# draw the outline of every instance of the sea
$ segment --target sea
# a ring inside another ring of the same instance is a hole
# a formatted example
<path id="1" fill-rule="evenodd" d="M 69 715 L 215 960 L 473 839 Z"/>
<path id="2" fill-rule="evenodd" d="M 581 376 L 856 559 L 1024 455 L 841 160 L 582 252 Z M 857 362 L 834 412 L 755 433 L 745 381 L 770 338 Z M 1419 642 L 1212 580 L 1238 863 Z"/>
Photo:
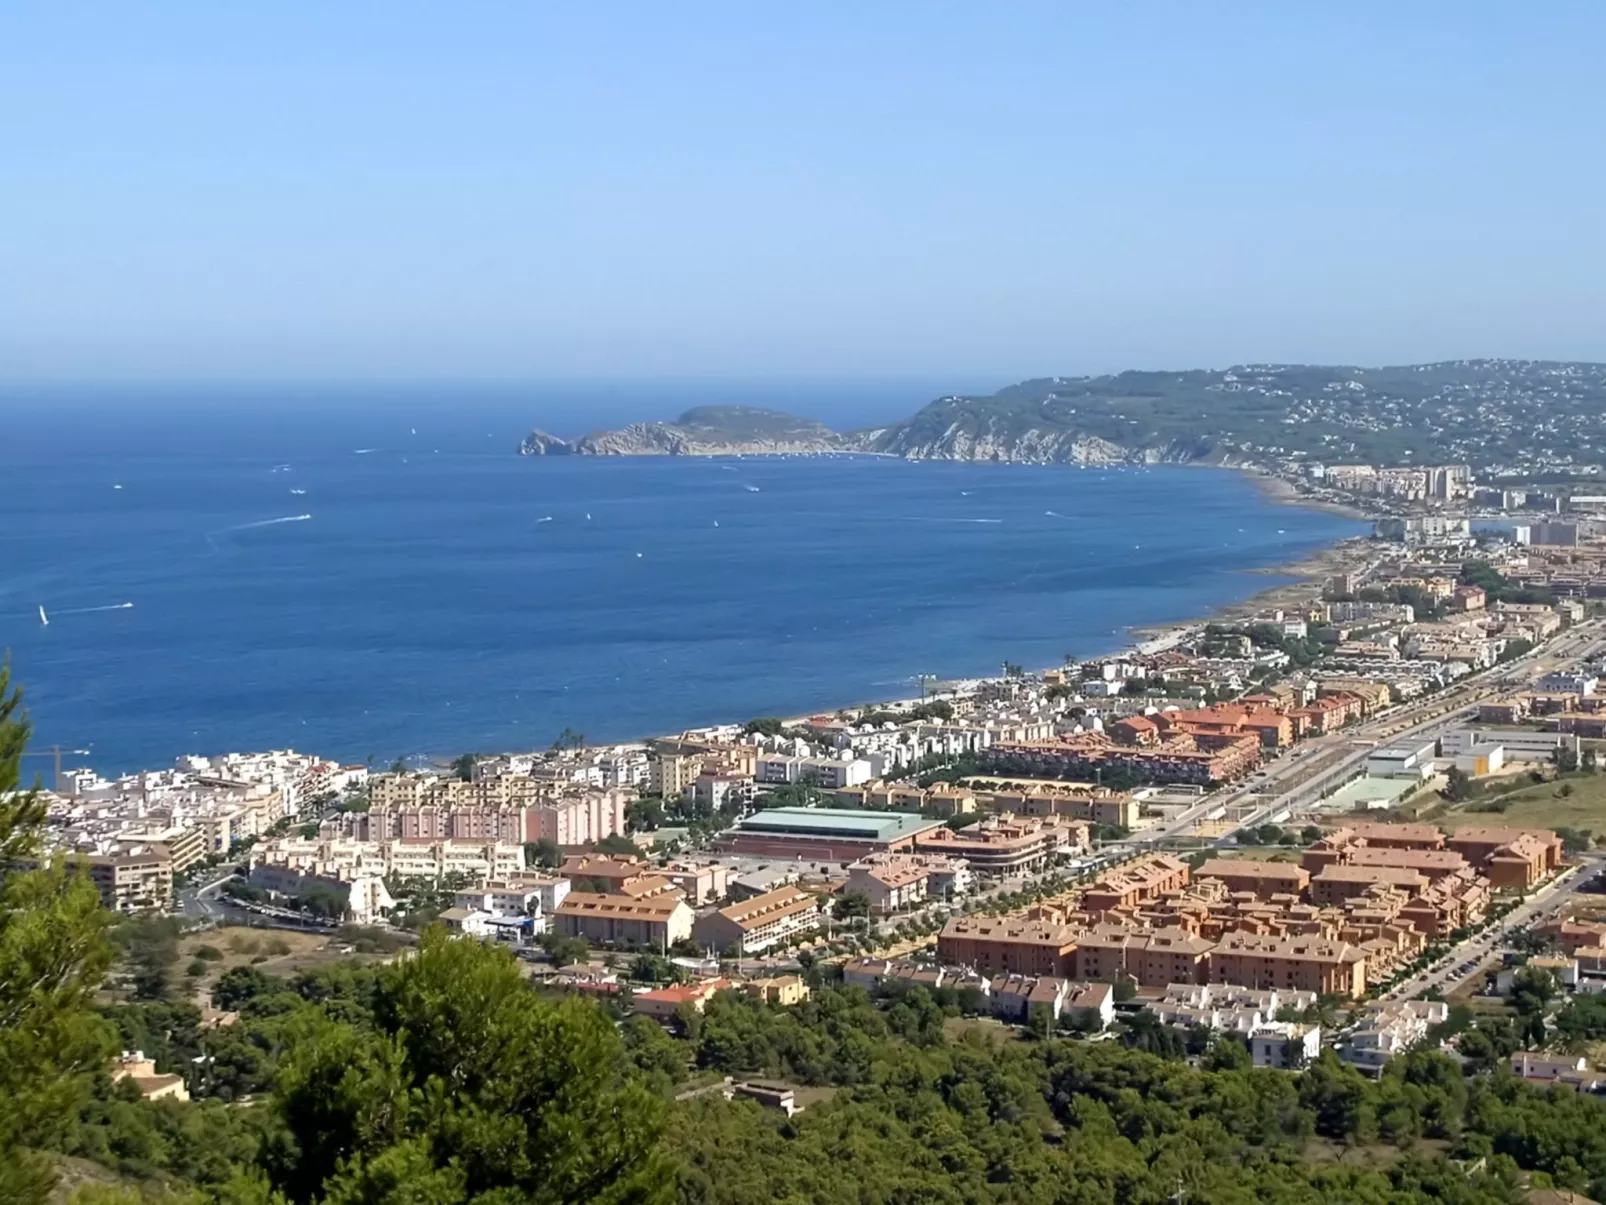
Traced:
<path id="1" fill-rule="evenodd" d="M 1287 563 L 1362 529 L 1349 518 L 1273 503 L 1237 472 L 1177 467 L 1089 469 L 913 462 L 877 457 L 695 459 L 519 457 L 518 441 L 533 426 L 569 436 L 710 402 L 772 405 L 845 427 L 893 420 L 952 387 L 932 382 L 635 382 L 528 385 L 10 387 L 0 392 L 0 638 L 33 719 L 35 750 L 58 744 L 106 775 L 168 765 L 180 754 L 291 747 L 354 762 L 545 748 L 566 728 L 593 741 L 631 739 L 761 715 L 789 715 L 919 693 L 918 678 L 994 674 L 1005 661 L 1036 668 L 1128 645 L 1127 629 L 1200 617 L 1281 580 L 1248 571 Z"/>

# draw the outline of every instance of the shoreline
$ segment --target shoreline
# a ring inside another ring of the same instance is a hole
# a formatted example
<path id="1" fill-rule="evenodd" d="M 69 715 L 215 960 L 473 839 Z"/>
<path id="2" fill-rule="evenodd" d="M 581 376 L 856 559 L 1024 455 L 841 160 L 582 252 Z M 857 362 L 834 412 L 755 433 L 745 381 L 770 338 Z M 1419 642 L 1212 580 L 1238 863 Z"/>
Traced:
<path id="1" fill-rule="evenodd" d="M 1106 657 L 1130 651 L 1140 655 L 1161 651 L 1212 622 L 1236 622 L 1267 609 L 1290 609 L 1319 600 L 1325 578 L 1363 566 L 1369 559 L 1369 537 L 1356 534 L 1316 548 L 1298 560 L 1233 571 L 1242 574 L 1293 579 L 1263 588 L 1238 601 L 1216 605 L 1208 615 L 1124 628 L 1126 642 L 1116 649 L 1090 654 L 1092 658 Z M 1293 506 L 1368 523 L 1376 518 L 1359 508 L 1307 496 L 1285 478 L 1263 469 L 1247 466 L 1193 462 L 1177 464 L 1172 467 L 1216 469 L 1241 473 L 1272 505 Z M 804 722 L 812 716 L 891 706 L 918 704 L 933 696 L 915 695 L 856 702 L 778 718 L 791 727 Z M 941 682 L 968 683 L 991 679 L 962 676 L 940 678 Z M 693 729 L 683 729 L 679 734 L 644 737 L 643 742 L 676 738 Z"/>

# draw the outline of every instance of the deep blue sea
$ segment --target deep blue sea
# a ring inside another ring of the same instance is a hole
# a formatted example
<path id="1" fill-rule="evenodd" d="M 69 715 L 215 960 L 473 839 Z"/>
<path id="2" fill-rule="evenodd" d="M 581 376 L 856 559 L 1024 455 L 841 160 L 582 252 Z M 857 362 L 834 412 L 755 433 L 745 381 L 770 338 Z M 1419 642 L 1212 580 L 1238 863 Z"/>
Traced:
<path id="1" fill-rule="evenodd" d="M 88 746 L 103 773 L 167 764 L 180 753 L 290 746 L 350 760 L 543 747 L 566 725 L 594 739 L 637 737 L 715 721 L 795 712 L 911 693 L 915 676 L 991 673 L 1006 659 L 1035 667 L 1120 647 L 1126 627 L 1195 617 L 1271 584 L 1243 570 L 1285 562 L 1360 528 L 1344 518 L 1269 503 L 1235 472 L 1174 468 L 1099 470 L 910 463 L 876 458 L 707 460 L 520 458 L 516 442 L 535 424 L 568 436 L 709 401 L 778 405 L 847 427 L 908 413 L 944 387 L 914 382 L 777 386 L 640 384 L 475 388 L 9 391 L 0 396 L 6 488 L 0 491 L 0 640 L 26 693 L 39 745 Z"/>

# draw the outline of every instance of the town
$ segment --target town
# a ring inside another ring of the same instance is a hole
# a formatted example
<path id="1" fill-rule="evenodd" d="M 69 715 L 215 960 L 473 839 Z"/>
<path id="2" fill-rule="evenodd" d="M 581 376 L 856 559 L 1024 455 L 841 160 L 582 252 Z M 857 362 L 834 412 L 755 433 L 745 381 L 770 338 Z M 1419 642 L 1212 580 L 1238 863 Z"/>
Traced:
<path id="1" fill-rule="evenodd" d="M 1204 1032 L 1242 1041 L 1253 1065 L 1299 1070 L 1328 1048 L 1369 1075 L 1425 1041 L 1487 1060 L 1491 1048 L 1522 1078 L 1592 1088 L 1606 1080 L 1587 1063 L 1498 1029 L 1510 999 L 1543 979 L 1547 1015 L 1606 990 L 1606 907 L 1597 907 L 1596 831 L 1549 819 L 1571 795 L 1606 818 L 1606 779 L 1595 779 L 1606 706 L 1598 681 L 1606 637 L 1595 599 L 1606 596 L 1606 545 L 1587 522 L 1519 525 L 1513 538 L 1478 536 L 1435 503 L 1472 500 L 1471 476 L 1456 469 L 1327 471 L 1325 488 L 1407 500 L 1417 511 L 1342 549 L 1341 569 L 1248 612 L 1175 629 L 1108 657 L 964 682 L 924 681 L 921 697 L 789 719 L 766 717 L 639 742 L 597 746 L 568 731 L 547 751 L 460 757 L 447 766 L 352 765 L 289 751 L 180 758 L 173 766 L 108 780 L 58 759 L 47 805 L 51 843 L 84 865 L 108 907 L 127 914 L 173 913 L 201 930 L 223 925 L 328 935 L 388 931 L 405 943 L 427 926 L 510 949 L 543 989 L 591 996 L 679 1032 L 724 991 L 795 1007 L 823 983 L 862 988 L 878 1001 L 935 991 L 989 1023 L 1086 1038 Z M 799 1107 L 787 1085 L 737 1081 L 726 1090 L 790 1112 Z M 182 1079 L 127 1052 L 152 1093 L 183 1091 Z"/>

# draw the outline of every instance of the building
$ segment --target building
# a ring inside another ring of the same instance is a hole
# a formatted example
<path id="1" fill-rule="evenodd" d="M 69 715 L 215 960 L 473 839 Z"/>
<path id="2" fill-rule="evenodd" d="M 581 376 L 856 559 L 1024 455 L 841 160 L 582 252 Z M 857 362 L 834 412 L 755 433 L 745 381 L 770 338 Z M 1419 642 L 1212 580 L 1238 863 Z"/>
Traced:
<path id="1" fill-rule="evenodd" d="M 84 857 L 81 861 L 107 909 L 125 913 L 153 909 L 169 909 L 173 900 L 173 866 L 168 847 L 163 844 L 120 843 L 114 852 Z"/>
<path id="2" fill-rule="evenodd" d="M 1338 994 L 1360 999 L 1366 990 L 1366 955 L 1348 942 L 1309 936 L 1286 937 L 1238 932 L 1226 933 L 1210 955 L 1208 974 L 1210 983 L 1228 983 L 1260 988 L 1295 989 L 1325 994 Z"/>
<path id="3" fill-rule="evenodd" d="M 1534 732 L 1463 729 L 1445 734 L 1439 742 L 1442 756 L 1453 757 L 1475 753 L 1483 749 L 1496 746 L 1502 747 L 1505 761 L 1551 761 L 1561 750 L 1577 754 L 1579 747 L 1577 735 L 1563 732 Z"/>
<path id="4" fill-rule="evenodd" d="M 1113 791 L 1091 782 L 1083 783 L 1052 780 L 977 777 L 967 780 L 974 790 L 977 802 L 991 811 L 1019 816 L 1059 815 L 1071 819 L 1132 829 L 1138 826 L 1140 807 L 1139 802 L 1128 793 Z"/>
<path id="5" fill-rule="evenodd" d="M 1369 1070 L 1380 1070 L 1389 1059 L 1407 1051 L 1424 1040 L 1430 1028 L 1447 1020 L 1449 1007 L 1444 1001 L 1406 1000 L 1371 1006 L 1339 1054 L 1344 1061 Z"/>
<path id="6" fill-rule="evenodd" d="M 779 1007 L 789 1007 L 807 1001 L 810 996 L 810 989 L 804 979 L 797 974 L 748 980 L 740 985 L 740 990 L 746 994 L 764 1002 Z"/>
<path id="7" fill-rule="evenodd" d="M 1050 920 L 975 915 L 951 918 L 938 937 L 938 954 L 943 963 L 971 968 L 985 975 L 1014 974 L 1070 978 L 1075 974 L 1077 946 L 1076 936 L 1070 926 Z"/>
<path id="8" fill-rule="evenodd" d="M 1321 1028 L 1317 1025 L 1273 1021 L 1262 1024 L 1249 1035 L 1249 1047 L 1254 1066 L 1299 1071 L 1319 1057 L 1321 1045 Z"/>
<path id="9" fill-rule="evenodd" d="M 862 892 L 869 899 L 872 912 L 886 914 L 918 905 L 931 896 L 962 895 L 969 890 L 971 878 L 970 867 L 962 860 L 941 855 L 888 853 L 872 855 L 849 866 L 844 892 Z"/>
<path id="10" fill-rule="evenodd" d="M 1485 875 L 1496 890 L 1525 890 L 1559 868 L 1563 857 L 1562 840 L 1550 830 L 1529 830 L 1499 826 L 1462 828 L 1450 837 L 1449 846 Z"/>
<path id="11" fill-rule="evenodd" d="M 113 1083 L 126 1079 L 131 1081 L 145 1100 L 171 1099 L 181 1101 L 189 1101 L 190 1097 L 182 1077 L 175 1074 L 162 1074 L 157 1072 L 154 1061 L 145 1057 L 141 1050 L 125 1051 L 114 1061 L 110 1075 Z"/>
<path id="12" fill-rule="evenodd" d="M 561 936 L 582 938 L 597 943 L 662 949 L 692 936 L 694 913 L 678 892 L 668 892 L 639 898 L 623 895 L 576 891 L 569 894 L 555 909 L 553 923 Z"/>
<path id="13" fill-rule="evenodd" d="M 1130 774 L 1140 781 L 1211 786 L 1241 778 L 1259 763 L 1262 745 L 1258 736 L 1179 733 L 1152 744 L 1123 745 L 1102 732 L 1089 732 L 1038 743 L 994 744 L 979 756 L 991 773 L 1085 780 L 1096 780 L 1105 774 Z"/>
<path id="14" fill-rule="evenodd" d="M 875 776 L 870 761 L 858 758 L 847 760 L 828 758 L 796 757 L 765 754 L 758 757 L 754 781 L 764 785 L 787 785 L 806 781 L 824 790 L 834 790 L 866 784 Z"/>
<path id="15" fill-rule="evenodd" d="M 768 808 L 746 817 L 716 841 L 716 848 L 726 852 L 758 856 L 823 861 L 852 861 L 880 852 L 913 850 L 917 836 L 941 827 L 941 821 L 907 813 L 800 807 Z"/>
<path id="16" fill-rule="evenodd" d="M 1562 1056 L 1550 1057 L 1538 1053 L 1525 1051 L 1511 1054 L 1509 1064 L 1513 1075 L 1539 1085 L 1565 1087 L 1584 1092 L 1594 1092 L 1599 1090 L 1606 1076 L 1591 1067 L 1583 1056 Z"/>
<path id="17" fill-rule="evenodd" d="M 678 984 L 636 992 L 633 997 L 633 1008 L 636 1013 L 662 1021 L 675 1018 L 683 1005 L 698 1013 L 703 1012 L 707 1002 L 720 991 L 736 988 L 738 984 L 731 979 L 716 978 L 692 984 Z"/>
<path id="18" fill-rule="evenodd" d="M 1312 903 L 1323 906 L 1341 905 L 1347 901 L 1363 895 L 1380 885 L 1400 890 L 1412 899 L 1426 889 L 1429 879 L 1415 868 L 1389 865 L 1357 865 L 1342 863 L 1332 863 L 1321 868 L 1310 881 L 1310 899 Z"/>
<path id="19" fill-rule="evenodd" d="M 821 919 L 820 903 L 815 895 L 796 886 L 786 886 L 748 900 L 722 908 L 698 918 L 692 927 L 691 936 L 701 948 L 716 951 L 735 950 L 744 955 L 755 954 L 819 928 Z"/>
<path id="20" fill-rule="evenodd" d="M 1186 863 L 1170 855 L 1156 854 L 1138 860 L 1112 870 L 1082 894 L 1082 908 L 1090 913 L 1128 909 L 1186 887 L 1190 880 L 1190 869 Z"/>
<path id="21" fill-rule="evenodd" d="M 724 898 L 729 894 L 730 868 L 717 861 L 678 860 L 668 862 L 652 872 L 666 879 L 681 892 L 692 906 L 697 907 Z"/>
<path id="22" fill-rule="evenodd" d="M 996 876 L 1029 873 L 1042 869 L 1054 858 L 1086 852 L 1091 846 L 1088 824 L 1055 815 L 1022 818 L 1000 813 L 958 830 L 938 827 L 917 834 L 914 845 L 921 853 L 965 860 L 976 873 Z"/>
<path id="23" fill-rule="evenodd" d="M 1193 879 L 1220 879 L 1232 893 L 1248 893 L 1263 900 L 1279 894 L 1302 895 L 1310 883 L 1310 872 L 1299 866 L 1288 863 L 1245 858 L 1241 859 L 1212 858 L 1205 861 L 1193 874 Z"/>

